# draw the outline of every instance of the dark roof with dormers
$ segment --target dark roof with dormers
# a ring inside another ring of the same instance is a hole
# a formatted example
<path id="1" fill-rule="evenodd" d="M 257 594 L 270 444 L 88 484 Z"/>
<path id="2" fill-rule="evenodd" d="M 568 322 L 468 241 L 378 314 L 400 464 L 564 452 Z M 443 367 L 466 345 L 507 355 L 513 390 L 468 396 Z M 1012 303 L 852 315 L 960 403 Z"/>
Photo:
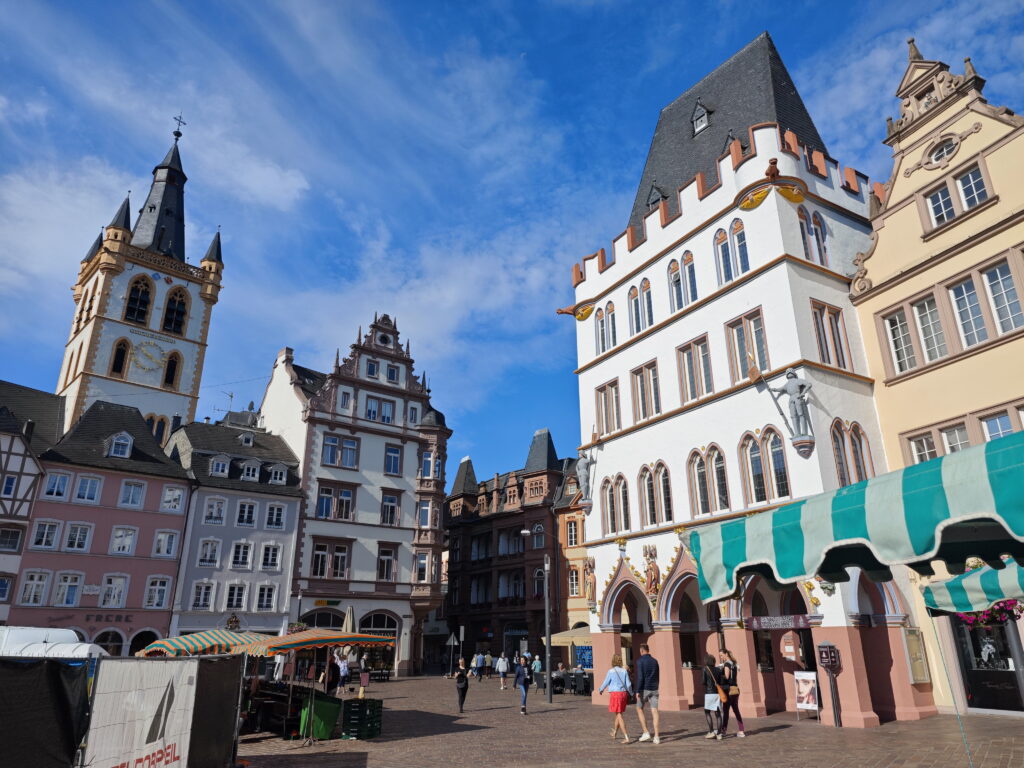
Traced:
<path id="1" fill-rule="evenodd" d="M 303 494 L 297 472 L 298 460 L 282 438 L 261 430 L 227 425 L 195 422 L 184 426 L 175 432 L 168 444 L 190 468 L 188 473 L 203 486 L 243 492 L 256 492 L 298 497 Z M 210 459 L 224 454 L 230 459 L 228 477 L 210 475 Z M 259 481 L 242 479 L 243 466 L 254 458 L 261 463 Z M 270 469 L 279 463 L 287 468 L 286 483 L 282 485 L 270 483 Z M 246 433 L 253 434 L 253 445 L 244 446 L 239 438 Z M 183 451 L 189 455 L 180 456 Z"/>
<path id="2" fill-rule="evenodd" d="M 164 159 L 153 171 L 154 178 L 149 193 L 136 221 L 131 242 L 133 246 L 165 254 L 181 262 L 185 261 L 184 188 L 187 178 L 183 170 L 176 140 Z"/>
<path id="3" fill-rule="evenodd" d="M 561 463 L 557 456 L 551 435 L 547 428 L 541 428 L 534 433 L 523 472 L 530 473 L 561 469 Z"/>
<path id="4" fill-rule="evenodd" d="M 555 496 L 555 501 L 552 507 L 557 510 L 571 506 L 571 503 L 578 493 L 579 489 L 576 485 L 576 479 L 575 470 L 577 459 L 573 458 L 562 459 L 562 470 L 563 475 Z M 569 491 L 570 481 L 574 490 Z"/>
<path id="5" fill-rule="evenodd" d="M 70 430 L 51 448 L 41 455 L 42 460 L 85 466 L 100 469 L 186 479 L 187 475 L 180 465 L 167 456 L 151 432 L 142 415 L 137 408 L 96 400 Z M 109 439 L 122 432 L 128 433 L 133 439 L 132 453 L 128 458 L 120 458 L 107 455 Z"/>
<path id="6" fill-rule="evenodd" d="M 19 431 L 26 421 L 30 420 L 34 422 L 30 447 L 39 455 L 54 445 L 60 438 L 62 430 L 64 414 L 64 397 L 43 391 L 0 380 L 0 406 L 4 406 L 19 423 Z"/>
<path id="7" fill-rule="evenodd" d="M 297 383 L 307 397 L 311 397 L 315 395 L 323 385 L 327 378 L 327 374 L 319 372 L 309 368 L 295 364 L 293 364 L 292 369 L 298 378 Z"/>
<path id="8" fill-rule="evenodd" d="M 661 110 L 629 220 L 630 226 L 638 227 L 650 209 L 648 204 L 652 185 L 659 187 L 667 196 L 670 215 L 678 213 L 676 190 L 691 181 L 698 172 L 703 172 L 709 187 L 718 181 L 717 160 L 724 153 L 730 130 L 747 148 L 749 127 L 761 123 L 778 123 L 783 130 L 791 129 L 804 144 L 827 154 L 826 148 L 769 34 L 764 32 Z M 709 113 L 709 126 L 695 136 L 691 122 L 698 100 Z"/>

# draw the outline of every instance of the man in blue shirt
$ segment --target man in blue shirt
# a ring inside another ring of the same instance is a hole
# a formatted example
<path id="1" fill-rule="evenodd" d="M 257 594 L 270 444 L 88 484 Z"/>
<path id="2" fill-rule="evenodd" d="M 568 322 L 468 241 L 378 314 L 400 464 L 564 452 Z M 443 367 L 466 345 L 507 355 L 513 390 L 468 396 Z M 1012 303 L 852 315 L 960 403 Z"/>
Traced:
<path id="1" fill-rule="evenodd" d="M 660 744 L 658 699 L 659 675 L 659 665 L 656 659 L 650 655 L 648 644 L 640 644 L 639 649 L 640 655 L 636 663 L 636 677 L 637 713 L 643 733 L 639 739 L 640 742 L 652 740 L 646 721 L 645 710 L 649 708 L 652 714 L 654 730 L 653 743 Z"/>

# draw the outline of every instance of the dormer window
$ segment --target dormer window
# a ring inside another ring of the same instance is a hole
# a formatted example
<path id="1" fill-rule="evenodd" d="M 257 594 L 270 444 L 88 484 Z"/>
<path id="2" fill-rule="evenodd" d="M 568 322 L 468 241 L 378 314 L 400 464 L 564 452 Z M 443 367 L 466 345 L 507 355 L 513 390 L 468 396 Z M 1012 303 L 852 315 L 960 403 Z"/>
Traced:
<path id="1" fill-rule="evenodd" d="M 229 464 L 228 460 L 224 457 L 215 457 L 211 459 L 210 470 L 210 476 L 227 477 L 228 474 Z"/>
<path id="2" fill-rule="evenodd" d="M 259 464 L 255 462 L 250 462 L 243 465 L 243 471 L 242 478 L 245 480 L 255 481 L 259 479 Z"/>
<path id="3" fill-rule="evenodd" d="M 254 439 L 254 435 L 249 432 L 244 432 L 239 436 L 239 440 L 242 446 L 249 447 L 253 446 Z"/>
<path id="4" fill-rule="evenodd" d="M 286 478 L 286 471 L 284 468 L 276 467 L 271 470 L 270 479 L 270 483 L 281 485 L 285 484 Z"/>
<path id="5" fill-rule="evenodd" d="M 387 381 L 390 383 L 397 384 L 399 381 L 399 367 L 392 365 L 387 365 Z"/>
<path id="6" fill-rule="evenodd" d="M 709 123 L 709 113 L 702 103 L 698 100 L 694 111 L 691 117 L 694 135 L 696 135 L 708 127 Z"/>
<path id="7" fill-rule="evenodd" d="M 123 458 L 127 458 L 131 456 L 133 440 L 129 435 L 123 433 L 114 437 L 110 445 L 108 455 L 112 457 Z"/>
<path id="8" fill-rule="evenodd" d="M 379 373 L 379 363 L 374 360 L 368 360 L 366 366 L 366 375 L 371 378 L 377 378 Z"/>

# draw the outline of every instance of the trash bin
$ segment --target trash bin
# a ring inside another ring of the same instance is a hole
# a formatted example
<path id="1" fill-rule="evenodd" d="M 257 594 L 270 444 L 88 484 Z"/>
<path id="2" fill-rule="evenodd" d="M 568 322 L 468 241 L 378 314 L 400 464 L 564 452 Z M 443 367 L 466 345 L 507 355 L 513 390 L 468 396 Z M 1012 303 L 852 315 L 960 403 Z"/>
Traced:
<path id="1" fill-rule="evenodd" d="M 304 737 L 311 736 L 319 740 L 330 739 L 333 731 L 338 721 L 343 702 L 339 699 L 319 695 L 315 695 L 312 701 L 313 709 L 312 731 L 310 735 L 309 715 L 310 702 L 308 698 L 303 704 L 301 712 L 299 734 Z"/>

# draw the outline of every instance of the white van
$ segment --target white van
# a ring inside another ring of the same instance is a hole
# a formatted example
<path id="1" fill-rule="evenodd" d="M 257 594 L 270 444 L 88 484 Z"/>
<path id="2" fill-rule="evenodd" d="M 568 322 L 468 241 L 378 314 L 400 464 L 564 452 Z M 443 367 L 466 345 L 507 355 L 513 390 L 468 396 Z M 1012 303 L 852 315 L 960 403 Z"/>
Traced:
<path id="1" fill-rule="evenodd" d="M 11 655 L 11 651 L 23 648 L 29 644 L 42 643 L 79 643 L 80 639 L 75 631 L 70 629 L 4 626 L 0 626 L 0 655 Z"/>

